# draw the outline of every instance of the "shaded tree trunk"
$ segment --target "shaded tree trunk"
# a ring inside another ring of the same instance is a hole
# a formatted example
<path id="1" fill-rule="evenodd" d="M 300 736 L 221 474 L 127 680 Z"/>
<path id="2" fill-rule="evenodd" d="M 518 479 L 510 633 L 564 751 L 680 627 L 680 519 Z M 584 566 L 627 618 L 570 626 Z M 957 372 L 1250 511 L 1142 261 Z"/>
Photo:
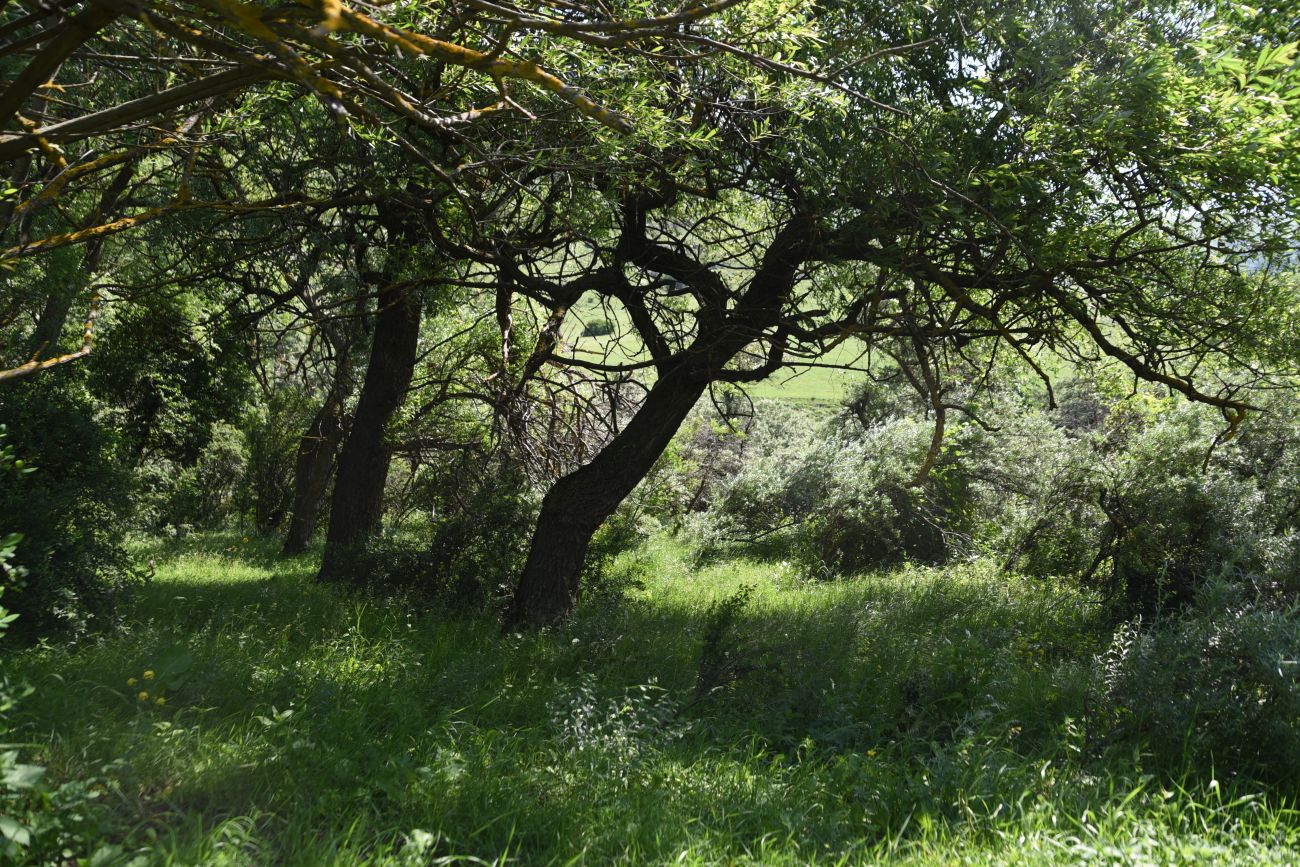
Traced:
<path id="1" fill-rule="evenodd" d="M 359 547 L 378 530 L 382 514 L 383 496 L 391 454 L 384 437 L 385 428 L 404 400 L 414 371 L 421 317 L 419 294 L 409 288 L 390 286 L 379 291 L 379 308 L 367 370 L 350 432 L 339 456 L 325 548 L 318 580 L 340 580 L 348 553 Z"/>
<path id="2" fill-rule="evenodd" d="M 547 625 L 568 617 L 579 598 L 582 567 L 591 538 L 604 521 L 647 474 L 710 384 L 716 381 L 756 381 L 781 367 L 783 338 L 774 338 L 772 355 L 761 368 L 743 373 L 725 370 L 732 358 L 780 320 L 781 308 L 796 283 L 798 269 L 815 238 L 815 224 L 798 217 L 778 232 L 742 298 L 728 314 L 717 316 L 685 350 L 659 361 L 659 376 L 642 405 L 626 426 L 592 461 L 559 480 L 545 496 L 525 566 L 504 622 L 506 628 Z"/>
<path id="3" fill-rule="evenodd" d="M 336 395 L 332 389 L 302 437 L 296 457 L 294 480 L 295 487 L 290 520 L 282 553 L 287 556 L 303 553 L 310 544 L 334 467 L 336 453 L 343 434 L 343 395 Z"/>
<path id="4" fill-rule="evenodd" d="M 58 285 L 50 290 L 37 322 L 37 326 L 31 337 L 28 355 L 32 359 L 52 357 L 60 354 L 59 347 L 74 300 L 82 288 L 80 278 L 76 284 L 71 282 Z M 78 278 L 92 276 L 84 272 L 78 274 Z"/>
<path id="5" fill-rule="evenodd" d="M 525 567 L 506 618 L 506 626 L 540 625 L 562 620 L 571 612 L 580 592 L 580 577 L 587 549 L 593 534 L 651 469 L 709 384 L 710 380 L 692 365 L 665 375 L 654 385 L 642 406 L 625 427 L 592 461 L 557 481 L 544 498 Z"/>
<path id="6" fill-rule="evenodd" d="M 303 553 L 309 546 L 317 524 L 344 431 L 344 406 L 351 387 L 354 347 L 359 335 L 355 325 L 343 333 L 337 334 L 332 342 L 337 359 L 328 392 L 300 442 L 295 464 L 294 483 L 295 487 L 288 530 L 282 552 L 285 557 Z"/>

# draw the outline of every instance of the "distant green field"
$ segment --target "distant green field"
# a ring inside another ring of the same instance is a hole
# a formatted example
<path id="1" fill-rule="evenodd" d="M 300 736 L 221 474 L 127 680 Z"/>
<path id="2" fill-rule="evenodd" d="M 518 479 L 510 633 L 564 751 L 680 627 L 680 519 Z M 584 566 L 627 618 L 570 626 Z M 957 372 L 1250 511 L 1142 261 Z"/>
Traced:
<path id="1" fill-rule="evenodd" d="M 863 377 L 859 372 L 834 368 L 859 362 L 860 346 L 846 341 L 817 362 L 827 367 L 795 368 L 782 371 L 762 382 L 747 386 L 746 390 L 752 398 L 818 403 L 840 403 L 852 386 Z M 565 326 L 563 336 L 576 358 L 615 364 L 634 362 L 644 357 L 644 349 L 621 308 L 603 310 L 593 298 L 580 303 Z M 592 334 L 592 325 L 605 322 L 613 329 L 607 334 Z"/>

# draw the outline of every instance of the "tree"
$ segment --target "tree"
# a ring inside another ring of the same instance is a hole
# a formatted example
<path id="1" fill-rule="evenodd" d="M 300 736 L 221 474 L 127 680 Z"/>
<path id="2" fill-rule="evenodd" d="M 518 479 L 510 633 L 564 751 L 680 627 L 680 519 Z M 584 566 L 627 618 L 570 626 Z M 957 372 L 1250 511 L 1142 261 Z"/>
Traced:
<path id="1" fill-rule="evenodd" d="M 509 118 L 533 121 L 559 103 L 619 134 L 632 130 L 632 119 L 596 102 L 579 84 L 619 97 L 629 94 L 624 81 L 604 74 L 629 60 L 653 64 L 655 49 L 691 36 L 697 23 L 726 12 L 740 0 L 718 0 L 647 15 L 645 8 L 567 5 L 561 10 L 476 0 L 412 7 L 356 7 L 334 1 L 273 8 L 236 0 L 200 0 L 177 5 L 86 0 L 50 4 L 19 1 L 7 6 L 0 32 L 11 39 L 0 50 L 0 167 L 9 181 L 0 201 L 0 268 L 13 269 L 34 256 L 74 245 L 87 245 L 82 278 L 46 292 L 37 353 L 0 371 L 0 379 L 12 379 L 82 358 L 90 352 L 100 295 L 88 285 L 106 239 L 160 220 L 173 221 L 199 212 L 230 216 L 371 206 L 387 192 L 371 188 L 371 196 L 338 196 L 282 177 L 223 187 L 195 183 L 206 172 L 233 173 L 250 138 L 290 136 L 301 178 L 338 156 L 299 138 L 303 94 L 315 99 L 320 115 L 350 139 L 395 145 L 414 171 L 469 197 L 459 185 L 466 154 L 480 164 L 494 160 L 470 130 L 476 122 Z M 77 298 L 89 299 L 81 343 L 71 352 L 57 351 L 58 328 Z M 556 73 L 566 66 L 583 80 L 576 83 Z M 233 142 L 233 160 L 220 152 Z M 519 85 L 545 96 L 511 90 Z"/>
<path id="2" fill-rule="evenodd" d="M 380 218 L 389 237 L 389 259 L 377 280 L 377 312 L 367 369 L 350 432 L 340 452 L 324 555 L 319 575 L 324 580 L 338 579 L 345 556 L 377 531 L 383 512 L 383 497 L 391 455 L 385 436 L 387 425 L 405 399 L 416 362 L 424 300 L 419 280 L 405 280 L 403 254 L 409 251 L 411 224 L 417 215 L 399 209 L 384 209 Z"/>
<path id="3" fill-rule="evenodd" d="M 583 556 L 594 531 L 649 470 L 695 403 L 713 384 L 754 382 L 787 366 L 810 365 L 842 340 L 860 340 L 869 361 L 874 345 L 903 338 L 926 370 L 940 371 L 946 358 L 981 359 L 1012 351 L 1041 374 L 1050 401 L 1051 381 L 1039 360 L 1044 349 L 1078 360 L 1107 357 L 1127 366 L 1134 376 L 1222 410 L 1229 429 L 1250 409 L 1250 388 L 1296 365 L 1295 227 L 1299 202 L 1296 45 L 1241 40 L 1243 24 L 1203 17 L 1197 7 L 1163 3 L 1117 4 L 1102 1 L 1052 6 L 951 2 L 940 7 L 844 5 L 822 17 L 820 66 L 832 66 L 848 45 L 859 58 L 908 43 L 885 64 L 860 64 L 846 75 L 851 90 L 874 96 L 800 117 L 704 75 L 686 76 L 675 98 L 679 117 L 707 111 L 722 141 L 715 155 L 646 153 L 642 183 L 606 185 L 602 199 L 615 232 L 558 239 L 530 249 L 503 240 L 482 256 L 519 293 L 562 319 L 585 292 L 623 311 L 642 347 L 641 360 L 627 363 L 565 357 L 554 343 L 539 347 L 536 364 L 572 365 L 619 375 L 652 370 L 642 407 L 592 461 L 559 480 L 547 494 L 507 624 L 545 624 L 567 616 L 578 597 Z M 534 225 L 548 225 L 552 215 L 541 209 Z M 941 405 L 942 388 L 926 388 Z"/>

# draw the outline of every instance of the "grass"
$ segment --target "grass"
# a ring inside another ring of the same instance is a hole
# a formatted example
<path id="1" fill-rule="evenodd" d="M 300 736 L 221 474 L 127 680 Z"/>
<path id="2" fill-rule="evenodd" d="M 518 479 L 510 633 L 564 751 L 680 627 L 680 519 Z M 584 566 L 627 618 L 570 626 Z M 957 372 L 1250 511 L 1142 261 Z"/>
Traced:
<path id="1" fill-rule="evenodd" d="M 102 863 L 177 864 L 1058 864 L 1295 864 L 1300 819 L 1282 794 L 1193 772 L 1154 773 L 1140 753 L 1091 743 L 1086 719 L 1089 672 L 1107 634 L 1093 600 L 1070 590 L 967 568 L 942 572 L 916 569 L 835 583 L 802 583 L 779 563 L 725 562 L 694 570 L 685 552 L 664 539 L 623 557 L 619 573 L 643 586 L 587 600 L 569 626 L 536 635 L 502 635 L 492 618 L 443 615 L 405 600 L 358 597 L 311 583 L 312 560 L 276 561 L 271 544 L 213 535 L 176 549 L 139 551 L 159 564 L 122 631 L 69 646 L 35 648 L 10 658 L 10 675 L 36 687 L 15 712 L 10 738 L 27 742 L 24 758 L 48 764 L 52 785 L 81 786 L 78 855 L 100 848 Z M 715 635 L 713 656 L 700 666 L 705 632 Z M 748 602 L 718 605 L 749 586 Z"/>

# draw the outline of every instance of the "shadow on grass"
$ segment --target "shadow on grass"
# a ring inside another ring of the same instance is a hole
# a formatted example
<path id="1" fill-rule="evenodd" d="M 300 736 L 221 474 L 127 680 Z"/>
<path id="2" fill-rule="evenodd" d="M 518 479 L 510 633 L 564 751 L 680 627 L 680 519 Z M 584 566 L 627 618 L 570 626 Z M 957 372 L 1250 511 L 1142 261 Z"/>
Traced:
<path id="1" fill-rule="evenodd" d="M 374 599 L 314 585 L 310 560 L 282 562 L 231 548 L 229 536 L 190 548 L 141 593 L 136 616 L 119 634 L 68 648 L 36 651 L 19 658 L 19 673 L 38 687 L 15 719 L 24 738 L 48 744 L 44 758 L 60 779 L 104 775 L 115 798 L 106 800 L 115 838 L 130 848 L 151 828 L 188 861 L 210 860 L 223 822 L 248 819 L 247 852 L 272 862 L 320 863 L 328 852 L 381 859 L 433 834 L 418 864 L 438 856 L 515 854 L 526 862 L 667 860 L 689 850 L 705 861 L 790 861 L 866 856 L 905 838 L 974 833 L 986 835 L 1047 805 L 1074 814 L 1108 805 L 1116 787 L 1141 778 L 1138 765 L 1095 752 L 1075 720 L 1087 713 L 1088 666 L 1098 646 L 1098 626 L 1087 605 L 1065 605 L 1046 589 L 917 575 L 832 585 L 780 586 L 763 567 L 653 583 L 647 592 L 589 599 L 569 626 L 539 634 L 503 635 L 491 617 L 452 617 L 398 598 Z M 713 679 L 699 689 L 704 636 L 718 616 L 711 604 L 748 580 L 759 588 L 714 644 Z"/>

